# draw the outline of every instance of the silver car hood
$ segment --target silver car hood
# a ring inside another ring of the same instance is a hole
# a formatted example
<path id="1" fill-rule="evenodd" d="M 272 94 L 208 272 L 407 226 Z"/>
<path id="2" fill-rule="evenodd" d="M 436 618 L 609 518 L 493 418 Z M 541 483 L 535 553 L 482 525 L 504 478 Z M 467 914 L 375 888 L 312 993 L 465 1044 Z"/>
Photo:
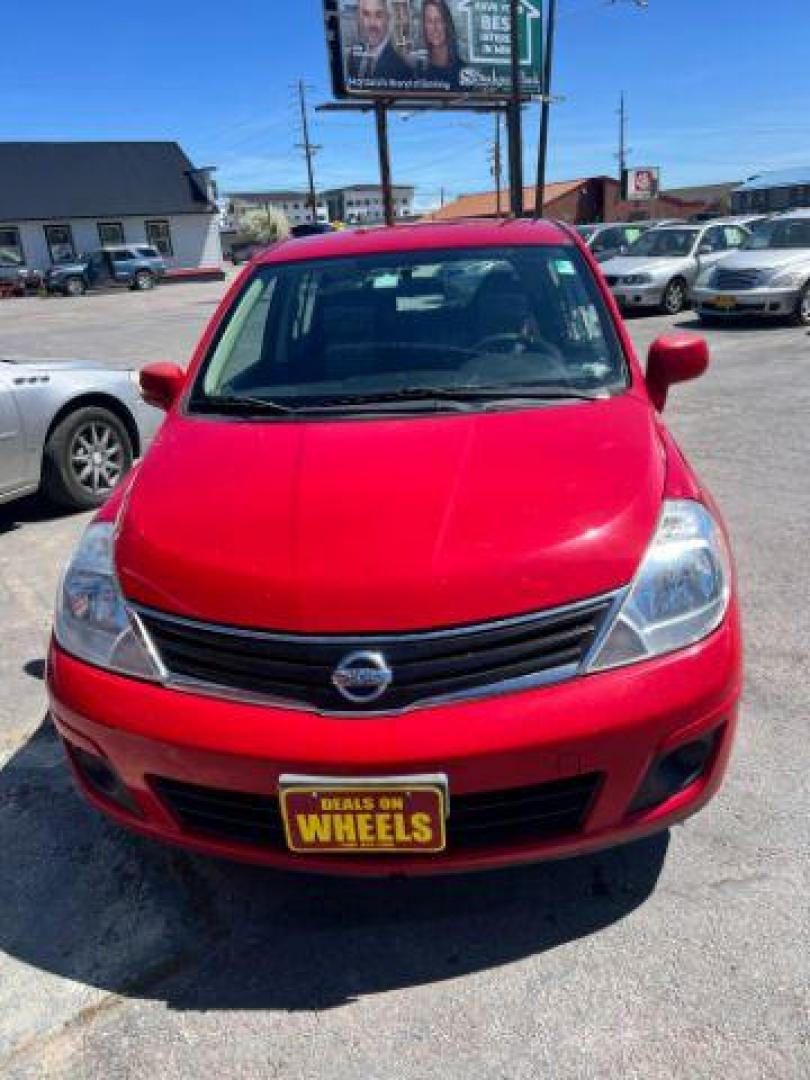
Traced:
<path id="1" fill-rule="evenodd" d="M 622 276 L 634 274 L 649 274 L 653 276 L 666 276 L 675 269 L 679 269 L 689 258 L 688 256 L 668 257 L 626 256 L 618 256 L 600 265 L 603 274 L 611 276 Z"/>
<path id="2" fill-rule="evenodd" d="M 810 247 L 799 249 L 765 249 L 738 251 L 728 255 L 722 262 L 723 269 L 781 270 L 804 265 L 810 266 Z"/>
<path id="3" fill-rule="evenodd" d="M 39 371 L 50 372 L 90 370 L 108 370 L 102 362 L 90 360 L 68 359 L 33 359 L 29 357 L 2 355 L 0 360 L 12 364 L 25 367 L 35 368 Z"/>

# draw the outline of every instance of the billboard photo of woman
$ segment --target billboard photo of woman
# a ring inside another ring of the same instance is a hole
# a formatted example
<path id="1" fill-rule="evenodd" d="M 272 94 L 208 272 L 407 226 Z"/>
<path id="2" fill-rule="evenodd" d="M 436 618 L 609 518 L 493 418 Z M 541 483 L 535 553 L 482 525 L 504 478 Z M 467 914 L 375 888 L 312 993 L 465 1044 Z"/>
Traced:
<path id="1" fill-rule="evenodd" d="M 458 89 L 462 64 L 459 54 L 458 38 L 453 18 L 446 0 L 423 0 L 421 15 L 421 28 L 425 54 L 417 70 L 417 78 L 441 85 L 443 88 Z"/>

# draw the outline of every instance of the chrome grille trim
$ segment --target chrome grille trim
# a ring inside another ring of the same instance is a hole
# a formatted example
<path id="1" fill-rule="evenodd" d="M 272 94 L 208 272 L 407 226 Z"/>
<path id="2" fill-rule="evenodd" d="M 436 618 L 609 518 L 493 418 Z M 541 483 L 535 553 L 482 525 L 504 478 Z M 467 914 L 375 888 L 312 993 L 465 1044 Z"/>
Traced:
<path id="1" fill-rule="evenodd" d="M 376 718 L 401 715 L 414 711 L 442 705 L 475 701 L 569 681 L 583 672 L 603 640 L 627 594 L 627 587 L 558 607 L 490 621 L 438 630 L 380 634 L 324 635 L 295 634 L 229 626 L 202 621 L 167 613 L 129 602 L 128 605 L 151 654 L 159 659 L 163 685 L 168 689 L 244 703 L 343 718 Z M 520 627 L 538 620 L 552 621 L 601 605 L 605 608 L 595 636 L 579 660 L 517 677 L 502 679 L 450 693 L 428 694 L 404 705 L 385 708 L 383 698 L 379 708 L 327 708 L 295 697 L 227 685 L 174 672 L 170 669 L 153 639 L 147 624 L 150 618 L 194 630 L 208 631 L 245 640 L 296 645 L 332 645 L 346 650 L 458 639 L 463 643 L 464 636 Z"/>

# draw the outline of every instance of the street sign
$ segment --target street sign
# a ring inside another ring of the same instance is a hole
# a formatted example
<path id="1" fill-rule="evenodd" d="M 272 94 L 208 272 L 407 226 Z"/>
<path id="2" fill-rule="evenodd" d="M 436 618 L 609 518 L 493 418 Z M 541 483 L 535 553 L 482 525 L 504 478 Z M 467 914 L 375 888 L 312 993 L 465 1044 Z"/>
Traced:
<path id="1" fill-rule="evenodd" d="M 324 0 L 328 46 L 330 53 L 335 97 L 342 98 L 374 98 L 411 97 L 426 101 L 445 98 L 506 98 L 510 92 L 510 14 L 511 0 Z M 542 0 L 519 0 L 519 47 L 522 93 L 536 96 L 543 92 L 543 33 Z"/>

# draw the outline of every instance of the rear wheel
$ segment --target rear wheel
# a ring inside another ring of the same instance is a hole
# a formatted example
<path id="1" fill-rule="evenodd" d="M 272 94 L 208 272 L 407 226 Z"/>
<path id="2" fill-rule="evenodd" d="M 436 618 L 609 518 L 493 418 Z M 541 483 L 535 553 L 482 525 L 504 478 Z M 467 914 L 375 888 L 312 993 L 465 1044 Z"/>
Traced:
<path id="1" fill-rule="evenodd" d="M 670 282 L 665 291 L 663 296 L 662 303 L 663 308 L 666 314 L 673 316 L 680 314 L 686 308 L 688 297 L 688 291 L 686 283 L 683 279 L 677 278 Z"/>
<path id="2" fill-rule="evenodd" d="M 78 409 L 68 415 L 55 427 L 46 444 L 43 461 L 42 487 L 45 494 L 51 501 L 72 509 L 91 509 L 102 505 L 133 465 L 133 449 L 131 439 L 124 423 L 112 412 L 101 407 L 90 406 Z"/>
<path id="3" fill-rule="evenodd" d="M 154 279 L 152 274 L 148 271 L 143 270 L 136 273 L 133 280 L 133 287 L 139 291 L 146 291 L 152 288 L 154 284 Z"/>
<path id="4" fill-rule="evenodd" d="M 797 306 L 795 318 L 797 323 L 802 326 L 810 326 L 810 283 L 808 283 L 801 292 Z"/>
<path id="5" fill-rule="evenodd" d="M 64 285 L 64 291 L 67 296 L 75 297 L 82 296 L 86 291 L 86 285 L 82 277 L 76 276 L 71 276 L 66 281 Z"/>

